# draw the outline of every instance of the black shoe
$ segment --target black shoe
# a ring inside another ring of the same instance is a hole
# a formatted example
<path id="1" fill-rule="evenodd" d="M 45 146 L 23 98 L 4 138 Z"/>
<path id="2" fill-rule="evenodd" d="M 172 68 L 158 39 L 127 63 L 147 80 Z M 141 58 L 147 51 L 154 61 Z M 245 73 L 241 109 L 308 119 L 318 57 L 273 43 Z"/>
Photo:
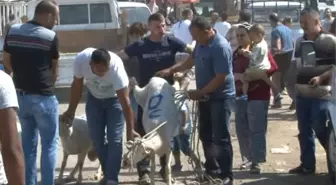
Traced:
<path id="1" fill-rule="evenodd" d="M 150 176 L 149 178 L 149 173 L 146 172 L 146 173 L 141 174 L 140 178 L 139 176 L 139 180 L 138 184 L 141 185 L 150 185 L 151 181 Z"/>
<path id="2" fill-rule="evenodd" d="M 250 174 L 255 174 L 256 175 L 261 173 L 261 168 L 259 164 L 252 164 L 250 170 Z"/>
<path id="3" fill-rule="evenodd" d="M 293 100 L 289 108 L 289 110 L 295 110 L 296 108 L 296 106 Z"/>
<path id="4" fill-rule="evenodd" d="M 282 103 L 281 102 L 282 98 L 280 93 L 278 93 L 274 98 L 272 108 L 281 108 L 282 107 Z"/>
<path id="5" fill-rule="evenodd" d="M 290 174 L 294 174 L 305 175 L 313 174 L 315 173 L 315 169 L 307 169 L 305 168 L 301 165 L 297 167 L 290 170 L 289 171 Z"/>
<path id="6" fill-rule="evenodd" d="M 220 185 L 231 185 L 233 181 L 231 178 L 227 177 L 222 180 L 222 184 Z"/>

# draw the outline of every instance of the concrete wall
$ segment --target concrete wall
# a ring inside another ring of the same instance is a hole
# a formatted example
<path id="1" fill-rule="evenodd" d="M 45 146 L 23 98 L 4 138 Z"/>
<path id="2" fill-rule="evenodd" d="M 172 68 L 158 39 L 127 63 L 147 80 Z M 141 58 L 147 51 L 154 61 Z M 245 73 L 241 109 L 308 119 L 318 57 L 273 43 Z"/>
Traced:
<path id="1" fill-rule="evenodd" d="M 60 104 L 63 103 L 61 104 L 65 103 L 69 103 L 70 91 L 70 87 L 68 86 L 65 86 L 61 87 L 56 87 L 54 91 L 57 98 Z M 80 102 L 85 102 L 87 92 L 87 88 L 85 86 L 84 88 L 81 100 Z"/>
<path id="2" fill-rule="evenodd" d="M 121 31 L 117 29 L 110 29 L 106 30 L 87 30 L 65 31 L 57 31 L 60 47 L 60 52 L 65 53 L 69 53 L 78 52 L 88 47 L 105 48 L 114 51 L 118 51 L 122 49 L 125 44 L 123 42 L 123 34 L 120 33 Z"/>

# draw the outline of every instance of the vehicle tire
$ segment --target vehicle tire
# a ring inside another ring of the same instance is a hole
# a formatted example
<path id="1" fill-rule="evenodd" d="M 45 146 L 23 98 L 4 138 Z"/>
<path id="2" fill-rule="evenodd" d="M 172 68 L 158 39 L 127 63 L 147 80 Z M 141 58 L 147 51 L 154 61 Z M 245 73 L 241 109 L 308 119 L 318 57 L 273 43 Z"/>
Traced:
<path id="1" fill-rule="evenodd" d="M 328 172 L 331 180 L 333 185 L 334 184 L 335 185 L 336 184 L 335 180 L 336 170 L 336 139 L 334 130 L 332 124 L 330 124 L 329 127 L 328 148 L 327 155 Z"/>

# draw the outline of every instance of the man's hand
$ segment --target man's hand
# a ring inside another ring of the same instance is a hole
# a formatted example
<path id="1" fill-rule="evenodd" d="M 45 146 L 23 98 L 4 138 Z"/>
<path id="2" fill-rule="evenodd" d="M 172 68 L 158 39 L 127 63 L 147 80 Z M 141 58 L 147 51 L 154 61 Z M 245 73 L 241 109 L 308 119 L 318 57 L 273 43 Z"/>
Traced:
<path id="1" fill-rule="evenodd" d="M 181 126 L 181 132 L 184 134 L 188 133 L 187 132 L 188 127 L 187 124 L 185 124 Z"/>
<path id="2" fill-rule="evenodd" d="M 313 77 L 309 82 L 309 84 L 313 86 L 314 87 L 316 87 L 320 85 L 322 81 L 322 80 L 320 76 L 315 76 L 317 77 Z"/>
<path id="3" fill-rule="evenodd" d="M 68 110 L 64 112 L 61 116 L 61 121 L 68 124 L 69 128 L 70 127 L 72 126 L 72 122 L 74 118 L 75 112 L 73 111 Z"/>
<path id="4" fill-rule="evenodd" d="M 129 130 L 131 131 L 127 131 L 127 141 L 134 140 L 134 138 L 141 137 L 140 134 L 139 134 L 134 130 Z"/>
<path id="5" fill-rule="evenodd" d="M 171 69 L 172 68 L 168 68 L 157 72 L 155 75 L 156 76 L 160 77 L 164 77 L 171 76 L 173 73 Z"/>
<path id="6" fill-rule="evenodd" d="M 137 84 L 138 86 L 138 84 L 137 80 L 133 77 L 132 76 L 129 80 L 129 88 L 131 92 L 135 87 Z"/>
<path id="7" fill-rule="evenodd" d="M 191 100 L 199 100 L 203 98 L 204 96 L 204 94 L 199 90 L 190 90 L 192 91 L 188 91 L 188 95 Z"/>

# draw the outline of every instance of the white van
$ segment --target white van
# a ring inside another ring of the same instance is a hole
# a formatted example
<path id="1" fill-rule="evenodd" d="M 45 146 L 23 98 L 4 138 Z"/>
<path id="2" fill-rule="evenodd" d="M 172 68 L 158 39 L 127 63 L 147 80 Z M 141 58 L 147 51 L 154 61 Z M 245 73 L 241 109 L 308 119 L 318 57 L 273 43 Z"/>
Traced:
<path id="1" fill-rule="evenodd" d="M 127 11 L 129 18 L 129 24 L 131 24 L 138 21 L 142 22 L 147 21 L 147 19 L 151 13 L 147 5 L 143 3 L 133 2 L 118 2 L 115 0 L 58 0 L 59 5 L 60 15 L 59 24 L 55 26 L 54 31 L 69 30 L 92 30 L 109 29 L 113 29 L 120 28 L 120 21 L 119 16 L 122 11 Z M 28 12 L 28 17 L 32 19 L 34 11 L 36 5 L 38 2 L 37 0 L 36 3 L 30 5 Z"/>

